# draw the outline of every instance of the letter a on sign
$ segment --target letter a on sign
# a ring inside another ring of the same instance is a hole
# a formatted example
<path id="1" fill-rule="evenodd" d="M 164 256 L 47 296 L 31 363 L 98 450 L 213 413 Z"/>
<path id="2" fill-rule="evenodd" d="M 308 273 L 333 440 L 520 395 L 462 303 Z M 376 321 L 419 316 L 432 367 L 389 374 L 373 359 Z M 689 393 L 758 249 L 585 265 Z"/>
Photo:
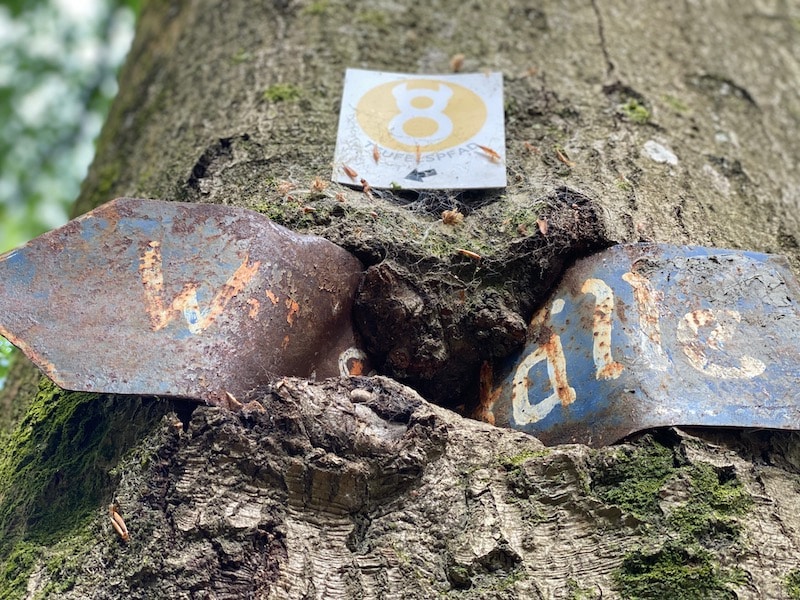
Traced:
<path id="1" fill-rule="evenodd" d="M 334 162 L 333 180 L 344 184 L 382 188 L 439 189 L 497 188 L 506 186 L 502 75 L 498 73 L 446 75 L 411 75 L 348 69 L 346 74 Z"/>

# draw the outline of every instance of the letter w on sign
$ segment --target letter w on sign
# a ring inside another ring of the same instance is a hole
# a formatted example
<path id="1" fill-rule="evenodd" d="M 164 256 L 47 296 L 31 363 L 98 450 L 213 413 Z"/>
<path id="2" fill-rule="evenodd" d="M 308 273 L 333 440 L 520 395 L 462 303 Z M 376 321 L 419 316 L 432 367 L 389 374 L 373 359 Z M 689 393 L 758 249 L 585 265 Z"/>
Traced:
<path id="1" fill-rule="evenodd" d="M 210 303 L 209 309 L 201 310 L 197 298 L 197 284 L 187 283 L 182 291 L 175 297 L 170 306 L 165 307 L 163 297 L 163 278 L 162 259 L 160 247 L 162 243 L 152 240 L 140 260 L 139 270 L 144 288 L 145 304 L 151 319 L 151 327 L 155 331 L 163 328 L 173 319 L 177 311 L 182 312 L 186 320 L 188 329 L 195 334 L 199 334 L 209 327 L 224 310 L 229 302 L 241 292 L 257 273 L 260 265 L 259 260 L 249 266 L 247 255 L 239 267 L 216 293 Z"/>
<path id="2" fill-rule="evenodd" d="M 357 347 L 351 322 L 352 300 L 363 268 L 358 259 L 323 238 L 294 234 L 253 211 L 232 207 L 122 198 L 113 201 L 0 257 L 0 333 L 18 347 L 60 386 L 70 389 L 100 392 L 187 397 L 222 403 L 227 391 L 237 397 L 281 375 L 329 377 L 364 370 L 364 355 Z"/>

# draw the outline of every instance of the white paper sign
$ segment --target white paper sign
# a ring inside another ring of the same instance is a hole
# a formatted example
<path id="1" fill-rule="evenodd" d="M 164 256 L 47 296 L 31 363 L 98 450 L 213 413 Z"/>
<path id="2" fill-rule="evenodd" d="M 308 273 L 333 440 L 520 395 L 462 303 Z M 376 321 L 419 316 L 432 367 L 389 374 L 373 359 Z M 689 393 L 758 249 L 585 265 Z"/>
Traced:
<path id="1" fill-rule="evenodd" d="M 505 147 L 502 73 L 434 75 L 412 75 L 348 69 L 346 73 L 334 161 L 333 180 L 344 184 L 361 186 L 365 184 L 375 188 L 439 189 L 497 188 L 506 186 Z"/>

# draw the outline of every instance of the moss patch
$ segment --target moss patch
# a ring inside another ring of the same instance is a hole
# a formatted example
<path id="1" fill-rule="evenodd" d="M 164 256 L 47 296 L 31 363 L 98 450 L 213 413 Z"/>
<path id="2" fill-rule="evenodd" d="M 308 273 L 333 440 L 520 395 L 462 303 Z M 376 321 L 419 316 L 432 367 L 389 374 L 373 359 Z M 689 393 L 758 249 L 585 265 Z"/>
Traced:
<path id="1" fill-rule="evenodd" d="M 646 519 L 655 515 L 658 511 L 658 492 L 667 480 L 675 471 L 675 456 L 672 449 L 657 442 L 650 436 L 643 439 L 644 444 L 637 446 L 627 446 L 600 460 L 597 473 L 592 484 L 592 491 L 605 502 L 613 504 L 641 519 Z"/>
<path id="2" fill-rule="evenodd" d="M 707 599 L 732 599 L 737 597 L 728 586 L 744 583 L 744 573 L 737 569 L 726 569 L 718 566 L 711 553 L 700 549 L 687 549 L 675 544 L 670 543 L 653 552 L 637 551 L 627 554 L 621 568 L 615 573 L 614 578 L 618 590 L 624 598 L 631 600 L 644 599 L 696 600 L 700 598 Z"/>
<path id="3" fill-rule="evenodd" d="M 583 587 L 579 582 L 571 578 L 567 578 L 567 584 L 568 600 L 595 600 L 600 597 L 599 594 L 598 589 L 594 588 Z"/>
<path id="4" fill-rule="evenodd" d="M 540 450 L 527 450 L 514 455 L 506 456 L 500 456 L 499 461 L 500 465 L 510 471 L 519 467 L 528 460 L 547 456 L 551 453 L 550 449 L 545 448 Z"/>
<path id="5" fill-rule="evenodd" d="M 669 540 L 660 545 L 632 550 L 626 555 L 622 565 L 614 574 L 615 585 L 624 598 L 665 598 L 678 599 L 701 598 L 735 598 L 731 586 L 743 583 L 744 571 L 720 566 L 718 554 L 733 549 L 739 541 L 740 529 L 739 517 L 745 514 L 752 504 L 752 500 L 732 467 L 718 467 L 705 463 L 691 463 L 685 457 L 680 445 L 648 435 L 635 444 L 597 453 L 597 476 L 592 485 L 593 492 L 605 502 L 614 504 L 641 520 L 649 539 Z"/>
<path id="6" fill-rule="evenodd" d="M 38 394 L 20 425 L 13 434 L 0 459 L 0 480 L 2 484 L 0 495 L 0 529 L 4 543 L 21 531 L 28 538 L 44 542 L 81 522 L 83 518 L 100 501 L 96 494 L 101 486 L 92 476 L 92 469 L 88 474 L 81 471 L 85 463 L 80 458 L 90 449 L 103 452 L 97 445 L 103 432 L 91 427 L 81 416 L 86 405 L 92 402 L 94 395 L 63 392 L 50 382 L 43 380 Z"/>
<path id="7" fill-rule="evenodd" d="M 626 118 L 633 123 L 642 124 L 649 122 L 651 115 L 650 111 L 641 103 L 638 100 L 631 98 L 618 107 L 619 112 Z"/>
<path id="8" fill-rule="evenodd" d="M 41 553 L 41 549 L 37 545 L 29 543 L 22 543 L 17 545 L 2 564 L 0 568 L 0 599 L 22 598 L 27 586 L 28 576 Z"/>
<path id="9" fill-rule="evenodd" d="M 356 21 L 362 26 L 372 28 L 380 32 L 384 32 L 388 31 L 390 23 L 390 19 L 388 15 L 380 10 L 370 9 L 356 12 L 355 15 Z"/>
<path id="10" fill-rule="evenodd" d="M 302 12 L 304 15 L 319 16 L 324 14 L 328 11 L 329 5 L 328 0 L 318 0 L 313 2 L 308 6 L 304 8 Z"/>
<path id="11" fill-rule="evenodd" d="M 689 112 L 689 108 L 687 104 L 681 99 L 675 96 L 666 94 L 662 96 L 663 102 L 669 106 L 673 110 L 678 113 L 685 113 Z"/>
<path id="12" fill-rule="evenodd" d="M 708 464 L 701 463 L 689 466 L 686 470 L 690 483 L 689 499 L 674 509 L 667 518 L 667 525 L 681 536 L 687 543 L 696 540 L 734 541 L 738 537 L 741 527 L 736 517 L 744 514 L 752 504 L 752 500 L 734 473 L 726 470 L 719 470 Z"/>
<path id="13" fill-rule="evenodd" d="M 34 600 L 43 600 L 49 598 L 57 598 L 74 587 L 79 579 L 86 574 L 84 570 L 87 556 L 96 545 L 97 540 L 91 530 L 91 526 L 87 526 L 81 531 L 72 533 L 61 542 L 48 546 L 26 541 L 18 542 L 0 568 L 0 600 L 28 597 Z M 31 575 L 36 570 L 37 579 L 44 582 L 32 597 L 26 593 Z"/>
<path id="14" fill-rule="evenodd" d="M 293 85 L 280 83 L 272 85 L 263 92 L 262 97 L 265 100 L 269 102 L 285 102 L 298 100 L 301 96 L 301 90 Z"/>
<path id="15" fill-rule="evenodd" d="M 784 583 L 788 598 L 792 600 L 800 600 L 800 569 L 794 569 L 788 573 L 784 579 Z"/>
<path id="16" fill-rule="evenodd" d="M 106 396 L 62 390 L 48 380 L 42 379 L 38 392 L 21 423 L 11 435 L 0 456 L 0 573 L 0 597 L 17 588 L 19 578 L 26 577 L 36 558 L 38 545 L 49 546 L 85 527 L 97 509 L 107 503 L 115 482 L 110 472 L 121 456 L 154 426 L 171 405 L 167 403 L 130 396 Z"/>

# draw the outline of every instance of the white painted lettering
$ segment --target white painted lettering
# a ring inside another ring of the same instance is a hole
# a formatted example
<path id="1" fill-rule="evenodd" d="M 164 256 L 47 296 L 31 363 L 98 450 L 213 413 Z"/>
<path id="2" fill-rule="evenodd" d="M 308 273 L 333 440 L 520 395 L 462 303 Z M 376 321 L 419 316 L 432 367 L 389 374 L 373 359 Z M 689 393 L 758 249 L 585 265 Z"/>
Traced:
<path id="1" fill-rule="evenodd" d="M 627 272 L 622 275 L 622 279 L 631 285 L 638 313 L 640 345 L 643 355 L 654 369 L 662 372 L 668 369 L 670 362 L 663 349 L 662 343 L 658 302 L 663 300 L 663 293 L 653 289 L 652 283 L 646 278 L 637 273 Z"/>
<path id="2" fill-rule="evenodd" d="M 551 333 L 547 341 L 526 357 L 517 367 L 513 380 L 511 393 L 514 419 L 520 425 L 537 422 L 546 417 L 559 403 L 563 406 L 567 406 L 576 400 L 575 389 L 569 386 L 566 368 L 566 360 L 559 336 Z M 535 404 L 530 403 L 528 392 L 531 382 L 528 376 L 531 368 L 546 359 L 548 376 L 553 393 L 543 400 Z M 551 307 L 542 309 L 533 317 L 532 324 L 546 324 L 551 314 L 556 314 L 562 311 L 565 303 L 562 299 L 556 299 Z"/>
<path id="3" fill-rule="evenodd" d="M 449 137 L 453 130 L 453 122 L 444 112 L 454 92 L 446 85 L 440 82 L 438 91 L 428 88 L 417 88 L 409 89 L 406 82 L 393 87 L 392 91 L 397 107 L 401 111 L 389 123 L 388 128 L 394 139 L 411 146 L 419 145 L 426 146 L 440 142 Z"/>
<path id="4" fill-rule="evenodd" d="M 624 369 L 623 365 L 613 360 L 611 350 L 612 313 L 614 306 L 614 295 L 610 287 L 603 281 L 599 279 L 586 279 L 580 291 L 585 294 L 592 294 L 595 298 L 595 308 L 593 314 L 593 357 L 596 370 L 596 379 L 617 379 Z"/>
<path id="5" fill-rule="evenodd" d="M 762 374 L 767 367 L 763 362 L 746 355 L 739 359 L 740 366 L 725 366 L 712 362 L 706 354 L 706 348 L 723 353 L 725 341 L 732 338 L 736 329 L 736 323 L 741 322 L 741 314 L 734 310 L 699 309 L 687 313 L 678 324 L 677 339 L 692 366 L 703 374 L 722 379 L 749 379 Z M 715 325 L 704 341 L 700 339 L 701 329 Z"/>

